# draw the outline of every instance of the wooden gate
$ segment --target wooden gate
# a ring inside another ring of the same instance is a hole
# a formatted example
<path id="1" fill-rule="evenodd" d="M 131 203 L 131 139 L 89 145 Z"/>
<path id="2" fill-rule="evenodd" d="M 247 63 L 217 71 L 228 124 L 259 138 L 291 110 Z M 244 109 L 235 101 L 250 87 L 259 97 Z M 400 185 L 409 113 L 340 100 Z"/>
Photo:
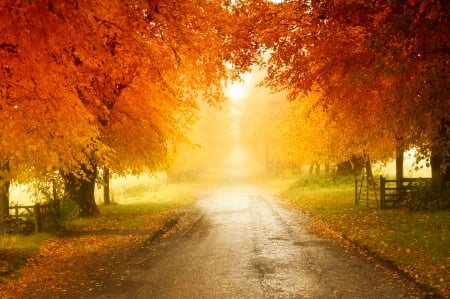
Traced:
<path id="1" fill-rule="evenodd" d="M 51 225 L 56 221 L 55 217 L 59 210 L 59 202 L 55 200 L 55 202 L 43 204 L 36 203 L 35 205 L 22 206 L 17 204 L 9 207 L 10 213 L 9 217 L 17 219 L 21 218 L 22 219 L 32 220 L 34 222 L 35 232 L 42 232 L 45 226 Z"/>
<path id="2" fill-rule="evenodd" d="M 355 176 L 355 205 L 359 205 L 360 203 L 365 201 L 367 207 L 372 205 L 379 206 L 376 183 L 373 177 L 363 176 Z"/>
<path id="3" fill-rule="evenodd" d="M 387 179 L 380 175 L 379 185 L 377 187 L 377 182 L 372 178 L 364 176 L 355 177 L 355 204 L 358 205 L 365 201 L 367 207 L 368 206 L 375 205 L 380 207 L 381 209 L 394 208 L 400 207 L 408 204 L 411 199 L 411 194 L 413 191 L 414 186 L 418 181 L 431 180 L 430 178 L 404 178 L 401 180 L 391 179 Z M 378 193 L 379 195 L 379 202 L 378 199 Z"/>

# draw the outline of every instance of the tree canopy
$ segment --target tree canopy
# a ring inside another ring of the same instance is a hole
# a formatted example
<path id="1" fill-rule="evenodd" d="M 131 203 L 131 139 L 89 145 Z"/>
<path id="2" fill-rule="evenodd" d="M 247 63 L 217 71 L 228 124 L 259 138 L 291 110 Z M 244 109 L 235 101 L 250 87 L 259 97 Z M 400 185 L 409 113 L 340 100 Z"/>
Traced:
<path id="1" fill-rule="evenodd" d="M 269 73 L 264 83 L 275 90 L 287 90 L 291 100 L 303 100 L 310 116 L 311 122 L 302 126 L 295 132 L 308 130 L 308 126 L 316 126 L 314 114 L 325 113 L 321 136 L 322 146 L 327 146 L 331 138 L 334 159 L 339 161 L 359 152 L 368 152 L 376 158 L 383 158 L 395 152 L 395 148 L 407 149 L 414 146 L 428 155 L 439 156 L 444 163 L 449 149 L 448 143 L 450 103 L 449 99 L 450 63 L 449 51 L 450 37 L 449 15 L 450 9 L 449 2 L 436 0 L 410 1 L 329 1 L 285 1 L 279 4 L 267 4 L 261 16 L 254 20 L 255 30 L 254 41 L 269 53 L 269 58 L 263 60 Z M 311 103 L 310 94 L 321 94 Z M 309 143 L 311 139 L 303 138 L 302 142 Z M 434 165 L 439 169 L 446 164 Z M 302 122 L 309 118 L 302 115 Z M 291 133 L 291 138 L 295 139 L 295 133 Z"/>
<path id="2" fill-rule="evenodd" d="M 231 1 L 189 0 L 185 1 L 137 0 L 94 1 L 90 0 L 7 0 L 0 4 L 0 176 L 4 187 L 12 180 L 28 182 L 62 176 L 69 193 L 80 193 L 84 183 L 90 194 L 100 166 L 121 173 L 164 170 L 176 159 L 172 156 L 179 144 L 186 141 L 187 130 L 196 118 L 198 100 L 214 106 L 223 101 L 223 84 L 257 63 L 268 70 L 263 84 L 277 91 L 285 91 L 293 102 L 281 104 L 272 136 L 277 142 L 276 155 L 290 161 L 340 161 L 357 154 L 369 154 L 377 160 L 415 146 L 422 154 L 430 156 L 435 177 L 448 165 L 450 114 L 449 2 L 443 0 L 375 1 L 352 0 L 348 1 L 285 1 L 278 3 L 263 0 Z M 80 202 L 94 200 L 86 194 L 71 194 Z M 95 202 L 85 208 L 86 215 L 95 213 Z"/>
<path id="3" fill-rule="evenodd" d="M 183 140 L 184 128 L 192 120 L 197 100 L 201 99 L 212 104 L 222 101 L 222 82 L 231 74 L 226 62 L 232 58 L 233 31 L 236 27 L 227 27 L 233 16 L 227 2 L 212 1 L 7 1 L 0 3 L 0 75 L 0 109 L 2 126 L 0 148 L 0 158 L 4 167 L 2 177 L 6 179 L 21 179 L 25 181 L 52 176 L 57 172 L 70 179 L 65 183 L 80 184 L 79 180 L 91 182 L 95 180 L 97 166 L 107 167 L 119 173 L 134 171 L 166 169 L 169 150 Z"/>

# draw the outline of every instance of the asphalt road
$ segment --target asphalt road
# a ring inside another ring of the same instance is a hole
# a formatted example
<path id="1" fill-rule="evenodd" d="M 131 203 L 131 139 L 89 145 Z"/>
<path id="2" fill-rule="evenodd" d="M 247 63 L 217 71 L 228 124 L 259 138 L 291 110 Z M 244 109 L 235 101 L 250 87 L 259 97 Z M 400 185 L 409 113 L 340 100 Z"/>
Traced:
<path id="1" fill-rule="evenodd" d="M 421 298 L 423 294 L 414 290 L 410 283 L 354 250 L 345 247 L 335 242 L 312 235 L 302 228 L 306 216 L 286 208 L 275 199 L 251 185 L 231 184 L 206 192 L 181 222 L 177 232 L 130 258 L 127 267 L 127 274 L 114 283 L 114 287 L 105 289 L 98 297 L 109 298 Z"/>

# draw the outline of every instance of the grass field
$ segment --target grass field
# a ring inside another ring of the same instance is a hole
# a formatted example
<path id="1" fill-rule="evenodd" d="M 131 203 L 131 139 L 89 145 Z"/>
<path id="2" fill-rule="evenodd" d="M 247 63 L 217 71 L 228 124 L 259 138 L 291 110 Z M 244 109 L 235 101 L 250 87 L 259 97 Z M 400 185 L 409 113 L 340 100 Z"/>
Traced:
<path id="1" fill-rule="evenodd" d="M 343 237 L 383 259 L 393 262 L 400 269 L 420 283 L 431 287 L 439 291 L 445 298 L 450 296 L 450 211 L 432 212 L 412 212 L 398 209 L 382 210 L 375 207 L 355 206 L 354 201 L 354 187 L 353 178 L 334 182 L 331 178 L 305 178 L 297 181 L 283 192 L 283 196 L 300 209 L 311 216 L 312 220 L 311 227 L 321 233 L 334 233 L 339 237 Z"/>

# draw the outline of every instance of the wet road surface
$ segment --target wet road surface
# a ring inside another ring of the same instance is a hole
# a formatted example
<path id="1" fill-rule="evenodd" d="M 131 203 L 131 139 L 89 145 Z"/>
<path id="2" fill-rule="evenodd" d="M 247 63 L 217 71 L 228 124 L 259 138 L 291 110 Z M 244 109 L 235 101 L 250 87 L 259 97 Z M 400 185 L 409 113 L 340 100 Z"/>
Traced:
<path id="1" fill-rule="evenodd" d="M 128 277 L 121 282 L 120 286 L 98 295 L 104 298 L 415 298 L 409 285 L 399 277 L 357 253 L 331 241 L 311 235 L 300 224 L 306 219 L 299 213 L 290 211 L 282 206 L 273 198 L 252 185 L 231 185 L 206 192 L 181 222 L 178 231 L 170 237 L 150 246 L 146 253 L 137 255 L 130 260 Z"/>

